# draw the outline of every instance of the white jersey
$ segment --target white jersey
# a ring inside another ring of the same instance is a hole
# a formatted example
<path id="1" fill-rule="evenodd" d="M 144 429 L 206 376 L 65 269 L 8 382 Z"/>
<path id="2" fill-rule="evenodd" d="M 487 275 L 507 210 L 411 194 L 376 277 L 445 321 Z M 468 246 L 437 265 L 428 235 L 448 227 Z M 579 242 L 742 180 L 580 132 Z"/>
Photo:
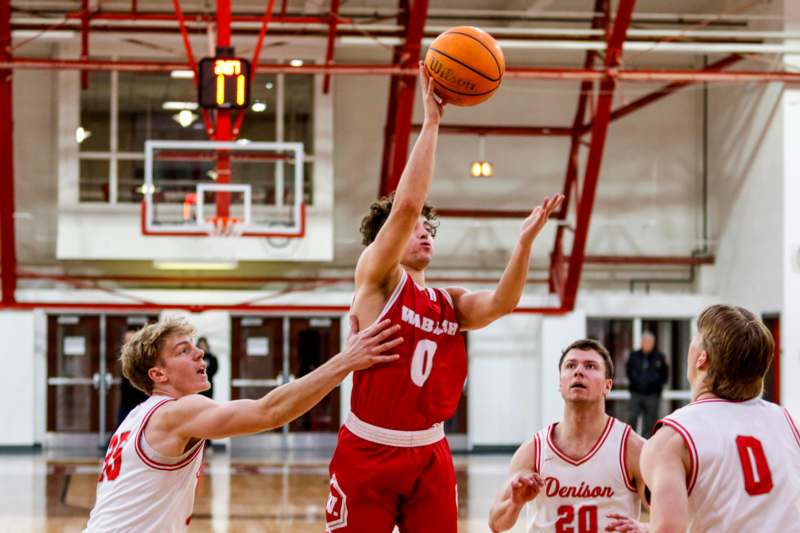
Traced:
<path id="1" fill-rule="evenodd" d="M 605 516 L 610 513 L 619 513 L 638 521 L 640 513 L 640 498 L 626 464 L 628 439 L 631 430 L 630 426 L 610 416 L 599 439 L 587 454 L 578 459 L 572 459 L 558 449 L 554 441 L 555 423 L 540 431 L 534 437 L 534 468 L 545 481 L 545 486 L 535 499 L 526 505 L 527 532 L 566 532 L 595 533 L 604 531 L 609 521 Z"/>
<path id="2" fill-rule="evenodd" d="M 734 402 L 718 399 L 700 400 L 683 407 L 659 422 L 656 427 L 668 426 L 681 435 L 689 453 L 691 469 L 687 476 L 690 517 L 690 532 L 800 532 L 800 434 L 787 410 L 775 404 L 757 398 L 743 402 Z"/>
<path id="3" fill-rule="evenodd" d="M 178 532 L 186 530 L 190 521 L 193 507 L 195 488 L 202 464 L 204 441 L 200 441 L 180 457 L 164 457 L 151 448 L 144 437 L 144 430 L 151 416 L 158 408 L 175 399 L 164 396 L 152 396 L 133 410 L 120 425 L 111 439 L 98 482 L 96 501 L 85 531 L 90 533 L 99 532 Z"/>

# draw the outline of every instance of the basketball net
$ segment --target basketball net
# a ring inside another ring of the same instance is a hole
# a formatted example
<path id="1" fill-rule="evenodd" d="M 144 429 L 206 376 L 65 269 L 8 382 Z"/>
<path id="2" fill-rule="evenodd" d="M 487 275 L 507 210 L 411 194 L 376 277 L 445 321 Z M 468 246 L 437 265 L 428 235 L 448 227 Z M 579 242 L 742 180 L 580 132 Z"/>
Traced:
<path id="1" fill-rule="evenodd" d="M 243 231 L 243 225 L 240 219 L 233 217 L 214 216 L 207 219 L 207 226 L 209 237 L 208 243 L 214 251 L 214 256 L 220 260 L 235 262 L 238 258 L 238 247 Z"/>

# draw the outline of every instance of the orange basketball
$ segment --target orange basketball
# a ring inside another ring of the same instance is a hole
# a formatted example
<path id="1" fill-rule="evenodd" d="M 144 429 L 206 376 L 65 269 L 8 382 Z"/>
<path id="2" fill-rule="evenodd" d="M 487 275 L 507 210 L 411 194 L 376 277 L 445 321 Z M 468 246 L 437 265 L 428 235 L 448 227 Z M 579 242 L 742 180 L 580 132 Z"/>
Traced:
<path id="1" fill-rule="evenodd" d="M 449 29 L 438 36 L 431 44 L 425 57 L 425 65 L 435 84 L 434 90 L 445 102 L 460 106 L 474 106 L 488 99 L 500 85 L 505 69 L 505 60 L 501 49 L 493 37 L 479 28 L 467 26 L 460 26 Z"/>

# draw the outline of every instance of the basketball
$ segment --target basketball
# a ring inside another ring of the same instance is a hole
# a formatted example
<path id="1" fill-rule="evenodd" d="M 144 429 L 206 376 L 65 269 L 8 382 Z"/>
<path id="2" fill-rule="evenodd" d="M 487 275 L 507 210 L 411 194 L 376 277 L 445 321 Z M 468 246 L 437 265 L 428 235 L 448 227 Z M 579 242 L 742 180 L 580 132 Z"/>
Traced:
<path id="1" fill-rule="evenodd" d="M 434 91 L 444 102 L 459 106 L 474 106 L 488 99 L 500 86 L 505 69 L 505 59 L 501 49 L 493 37 L 479 28 L 468 26 L 460 26 L 449 29 L 438 36 L 431 44 L 426 54 L 424 63 L 434 82 Z"/>

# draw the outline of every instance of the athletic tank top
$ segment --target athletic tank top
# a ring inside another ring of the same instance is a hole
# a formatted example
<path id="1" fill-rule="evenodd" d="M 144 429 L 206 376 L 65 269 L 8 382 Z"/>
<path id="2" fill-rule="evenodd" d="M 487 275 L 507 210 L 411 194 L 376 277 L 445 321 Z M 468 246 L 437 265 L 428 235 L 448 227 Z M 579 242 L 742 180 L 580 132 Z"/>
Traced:
<path id="1" fill-rule="evenodd" d="M 558 449 L 554 441 L 555 423 L 534 435 L 534 468 L 545 481 L 545 486 L 533 501 L 526 505 L 527 529 L 529 533 L 573 532 L 590 533 L 604 532 L 608 521 L 606 514 L 619 513 L 638 521 L 640 513 L 640 500 L 633 479 L 626 466 L 627 443 L 631 430 L 630 426 L 610 416 L 599 439 L 588 453 L 579 459 L 572 459 Z"/>
<path id="2" fill-rule="evenodd" d="M 201 470 L 204 441 L 200 441 L 180 457 L 171 458 L 162 456 L 150 447 L 144 437 L 144 430 L 150 418 L 157 409 L 175 399 L 163 396 L 151 396 L 132 411 L 122 422 L 111 439 L 98 482 L 96 502 L 89 519 L 85 532 L 180 532 L 186 530 L 191 518 L 196 484 Z"/>
<path id="3" fill-rule="evenodd" d="M 401 355 L 399 360 L 388 364 L 377 365 L 354 374 L 350 408 L 360 420 L 379 427 L 398 430 L 413 431 L 425 429 L 452 417 L 458 405 L 467 375 L 467 357 L 465 343 L 450 295 L 445 290 L 419 287 L 404 270 L 399 282 L 376 321 L 387 319 L 402 326 L 399 334 L 405 341 L 394 350 Z"/>
<path id="4" fill-rule="evenodd" d="M 668 426 L 680 434 L 689 452 L 691 468 L 686 480 L 689 493 L 690 532 L 800 532 L 800 433 L 787 410 L 775 404 L 757 398 L 742 402 L 733 402 L 720 399 L 711 399 L 696 401 L 678 410 L 658 422 L 656 428 Z"/>

